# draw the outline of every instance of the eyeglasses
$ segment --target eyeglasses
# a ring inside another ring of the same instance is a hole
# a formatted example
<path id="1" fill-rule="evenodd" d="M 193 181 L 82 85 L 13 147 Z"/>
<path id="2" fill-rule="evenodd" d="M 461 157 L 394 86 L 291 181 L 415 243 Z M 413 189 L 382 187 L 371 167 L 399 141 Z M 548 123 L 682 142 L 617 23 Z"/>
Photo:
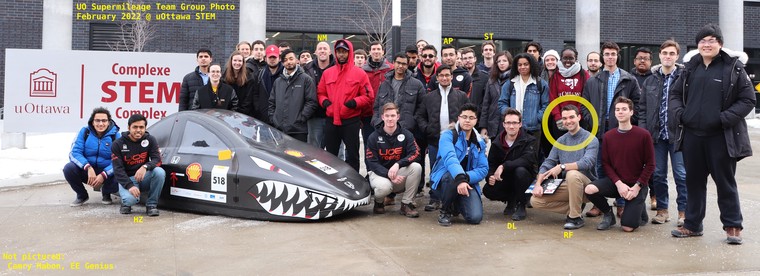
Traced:
<path id="1" fill-rule="evenodd" d="M 110 120 L 106 119 L 94 119 L 93 121 L 96 123 L 106 123 Z"/>
<path id="2" fill-rule="evenodd" d="M 420 57 L 425 58 L 435 58 L 436 56 L 432 54 L 422 54 L 424 55 L 420 55 Z"/>
<path id="3" fill-rule="evenodd" d="M 711 45 L 716 43 L 719 42 L 715 39 L 706 40 L 702 39 L 703 40 L 700 40 L 698 44 L 701 45 L 707 44 L 711 44 Z"/>
<path id="4" fill-rule="evenodd" d="M 510 121 L 506 121 L 505 120 L 504 125 L 517 125 L 521 123 L 521 122 Z"/>
<path id="5" fill-rule="evenodd" d="M 604 53 L 603 56 L 608 57 L 613 57 L 617 56 L 617 53 L 613 52 L 607 52 L 609 53 Z"/>
<path id="6" fill-rule="evenodd" d="M 459 118 L 465 120 L 477 120 L 477 117 L 476 116 L 472 116 L 460 115 Z"/>
<path id="7" fill-rule="evenodd" d="M 438 74 L 437 76 L 441 78 L 450 78 L 453 76 L 450 74 Z"/>
<path id="8" fill-rule="evenodd" d="M 641 57 L 643 58 L 635 58 L 636 61 L 642 61 L 640 62 L 650 61 L 650 58 L 645 58 Z"/>

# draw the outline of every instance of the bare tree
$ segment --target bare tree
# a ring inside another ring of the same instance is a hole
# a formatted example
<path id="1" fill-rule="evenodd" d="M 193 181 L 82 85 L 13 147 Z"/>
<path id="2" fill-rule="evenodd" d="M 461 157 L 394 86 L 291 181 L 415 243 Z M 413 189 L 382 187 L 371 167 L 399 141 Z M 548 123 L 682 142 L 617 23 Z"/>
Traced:
<path id="1" fill-rule="evenodd" d="M 391 19 L 392 13 L 392 0 L 375 0 L 376 3 L 370 3 L 369 0 L 355 0 L 354 2 L 361 6 L 361 9 L 354 15 L 366 14 L 366 16 L 343 17 L 347 20 L 353 23 L 358 28 L 367 35 L 369 42 L 375 41 L 379 41 L 383 43 L 387 43 L 392 27 Z M 415 15 L 414 12 L 401 19 L 403 21 Z"/>
<path id="2" fill-rule="evenodd" d="M 112 51 L 121 51 L 142 52 L 147 43 L 154 39 L 158 27 L 150 21 L 146 19 L 145 14 L 139 14 L 143 17 L 137 20 L 129 21 L 121 21 L 119 24 L 121 30 L 118 41 L 108 44 Z M 128 0 L 124 2 L 130 5 L 143 5 L 143 0 Z"/>

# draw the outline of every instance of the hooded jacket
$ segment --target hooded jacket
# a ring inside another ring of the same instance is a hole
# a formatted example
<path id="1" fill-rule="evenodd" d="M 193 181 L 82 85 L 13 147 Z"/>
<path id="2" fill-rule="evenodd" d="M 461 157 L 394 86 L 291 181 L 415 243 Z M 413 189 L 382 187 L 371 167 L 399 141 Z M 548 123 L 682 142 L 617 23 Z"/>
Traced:
<path id="1" fill-rule="evenodd" d="M 404 78 L 401 82 L 398 95 L 394 102 L 394 97 L 395 92 L 392 85 L 394 78 L 395 71 L 389 71 L 384 82 L 380 85 L 374 103 L 371 125 L 376 126 L 382 122 L 381 118 L 383 105 L 389 102 L 393 102 L 398 106 L 400 113 L 399 121 L 407 130 L 414 131 L 417 127 L 417 121 L 415 117 L 415 112 L 422 103 L 423 97 L 427 92 L 424 86 L 419 80 L 415 79 L 409 71 L 406 71 Z"/>
<path id="2" fill-rule="evenodd" d="M 661 131 L 659 114 L 661 109 L 661 103 L 663 95 L 664 79 L 660 71 L 663 65 L 659 64 L 651 68 L 652 75 L 644 81 L 641 87 L 642 94 L 638 106 L 639 113 L 638 120 L 638 126 L 648 130 L 656 143 Z M 669 91 L 672 91 L 674 85 L 683 71 L 684 66 L 681 64 L 675 64 L 675 69 L 671 73 L 674 77 Z M 670 127 L 673 124 L 668 124 L 668 132 L 670 137 L 674 137 L 675 129 Z M 669 139 L 671 143 L 675 139 Z"/>
<path id="3" fill-rule="evenodd" d="M 380 176 L 387 178 L 388 171 L 393 165 L 398 163 L 401 168 L 409 166 L 413 162 L 420 156 L 420 151 L 412 133 L 398 124 L 395 131 L 391 134 L 386 133 L 383 128 L 385 123 L 381 122 L 373 133 L 369 136 L 367 144 L 365 163 L 368 170 Z"/>
<path id="4" fill-rule="evenodd" d="M 640 90 L 637 82 L 631 74 L 622 69 L 617 68 L 621 71 L 619 81 L 614 91 L 614 98 L 607 105 L 607 82 L 611 73 L 605 70 L 600 72 L 595 76 L 589 79 L 584 86 L 582 94 L 585 99 L 589 101 L 597 113 L 597 117 L 599 124 L 599 129 L 595 136 L 601 141 L 604 133 L 609 130 L 618 127 L 618 122 L 614 114 L 607 116 L 612 104 L 616 98 L 623 96 L 633 101 L 635 104 L 639 102 Z M 593 127 L 593 122 L 590 111 L 582 104 L 581 109 L 582 120 L 584 124 L 589 127 Z M 634 110 L 634 114 L 631 119 L 633 125 L 638 125 L 638 110 Z M 633 109 L 638 109 L 637 106 Z"/>
<path id="5" fill-rule="evenodd" d="M 488 176 L 493 175 L 499 165 L 503 165 L 505 171 L 512 171 L 519 167 L 527 169 L 531 175 L 537 175 L 536 169 L 538 164 L 536 146 L 536 137 L 525 133 L 524 129 L 521 128 L 512 146 L 506 149 L 504 142 L 507 134 L 506 131 L 501 131 L 495 140 L 494 139 L 491 145 L 488 156 L 489 169 Z"/>
<path id="6" fill-rule="evenodd" d="M 195 94 L 191 108 L 192 110 L 199 109 L 224 109 L 228 110 L 239 111 L 239 103 L 236 92 L 230 85 L 220 82 L 217 88 L 217 92 L 215 94 L 212 89 L 212 84 L 210 80 L 209 83 L 198 90 Z"/>
<path id="7" fill-rule="evenodd" d="M 751 81 L 744 69 L 744 62 L 747 56 L 742 52 L 736 52 L 722 47 L 717 57 L 724 62 L 722 77 L 722 87 L 721 91 L 723 100 L 720 104 L 720 120 L 729 156 L 738 160 L 752 155 L 752 151 L 746 124 L 744 117 L 754 109 L 756 101 Z M 689 86 L 692 81 L 691 74 L 703 61 L 702 56 L 690 51 L 684 58 L 685 68 L 681 75 L 672 88 L 669 97 L 668 123 L 673 126 L 676 150 L 680 150 L 683 137 L 685 121 L 689 119 L 683 116 L 689 100 Z"/>
<path id="8" fill-rule="evenodd" d="M 341 65 L 335 57 L 335 65 L 325 70 L 320 81 L 317 89 L 318 101 L 320 105 L 325 108 L 327 117 L 331 118 L 334 125 L 342 125 L 342 120 L 360 116 L 363 109 L 370 108 L 374 100 L 374 93 L 366 73 L 361 69 L 357 67 L 353 64 L 354 54 L 353 46 L 350 41 L 343 39 L 339 39 L 335 44 L 336 46 L 343 42 L 349 47 L 347 63 Z M 355 105 L 353 108 L 348 106 L 350 101 L 354 101 Z"/>
<path id="9" fill-rule="evenodd" d="M 437 89 L 423 96 L 422 103 L 418 108 L 416 113 L 416 117 L 420 130 L 426 135 L 429 145 L 437 145 L 438 143 L 441 131 L 440 121 L 440 117 L 442 97 L 440 91 Z M 457 117 L 459 113 L 459 108 L 469 101 L 466 94 L 458 89 L 451 88 L 447 96 L 449 120 L 451 122 L 457 122 Z"/>
<path id="10" fill-rule="evenodd" d="M 267 66 L 266 62 L 263 58 L 261 61 L 254 59 L 256 58 L 251 58 L 246 61 L 246 68 L 248 71 L 249 76 L 258 77 L 262 68 L 266 68 Z"/>
<path id="11" fill-rule="evenodd" d="M 389 71 L 393 71 L 393 66 L 383 58 L 381 62 L 379 67 L 375 68 L 371 67 L 369 61 L 364 64 L 362 68 L 366 73 L 369 79 L 372 89 L 375 94 L 372 95 L 374 99 L 378 90 L 381 84 L 386 80 L 386 76 Z M 371 108 L 363 110 L 361 116 L 364 117 L 373 117 L 373 109 Z M 371 57 L 368 58 L 371 59 Z"/>
<path id="12" fill-rule="evenodd" d="M 456 124 L 453 128 L 447 129 L 440 133 L 440 142 L 437 157 L 431 170 L 430 176 L 430 180 L 433 181 L 432 189 L 437 189 L 441 179 L 447 171 L 455 180 L 463 180 L 469 183 L 480 195 L 481 193 L 479 182 L 485 178 L 488 172 L 489 167 L 487 158 L 485 153 L 486 149 L 486 145 L 482 136 L 473 128 L 469 141 L 467 140 L 465 132 Z M 467 156 L 467 163 L 463 168 L 461 163 Z M 454 130 L 459 134 L 454 141 Z"/>
<path id="13" fill-rule="evenodd" d="M 311 78 L 304 72 L 300 66 L 296 66 L 293 76 L 287 77 L 284 69 L 281 76 L 274 82 L 272 91 L 268 100 L 268 114 L 274 127 L 288 134 L 299 134 L 308 133 L 307 121 L 317 109 L 316 92 L 316 86 Z"/>
<path id="14" fill-rule="evenodd" d="M 194 71 L 185 75 L 182 81 L 181 86 L 179 98 L 179 104 L 178 111 L 189 110 L 195 97 L 196 91 L 205 85 L 200 75 L 199 66 L 197 66 Z"/>
<path id="15" fill-rule="evenodd" d="M 90 118 L 88 125 L 80 130 L 76 138 L 72 144 L 71 150 L 69 156 L 70 161 L 77 165 L 81 169 L 85 170 L 92 166 L 96 172 L 101 172 L 105 180 L 109 177 L 113 176 L 113 168 L 111 160 L 111 146 L 115 140 L 121 137 L 118 127 L 113 120 L 109 120 L 109 126 L 105 131 L 103 136 L 99 137 L 93 125 L 93 118 Z"/>
<path id="16" fill-rule="evenodd" d="M 128 189 L 134 186 L 133 182 L 130 179 L 136 172 L 139 168 L 145 165 L 147 170 L 150 171 L 156 167 L 161 166 L 161 160 L 159 147 L 155 138 L 146 131 L 142 137 L 137 141 L 132 141 L 129 137 L 129 132 L 123 132 L 121 137 L 114 142 L 111 148 L 112 155 L 111 159 L 116 180 L 124 189 Z"/>

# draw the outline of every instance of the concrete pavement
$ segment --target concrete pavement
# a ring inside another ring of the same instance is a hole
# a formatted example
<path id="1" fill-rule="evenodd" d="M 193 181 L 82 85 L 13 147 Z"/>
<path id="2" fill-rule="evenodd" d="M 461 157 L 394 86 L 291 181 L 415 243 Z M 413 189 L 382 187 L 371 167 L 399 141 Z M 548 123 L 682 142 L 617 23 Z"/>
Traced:
<path id="1" fill-rule="evenodd" d="M 372 215 L 371 206 L 364 206 L 343 216 L 314 223 L 284 223 L 255 221 L 161 210 L 160 217 L 144 217 L 144 207 L 136 207 L 132 215 L 119 215 L 118 205 L 101 205 L 98 192 L 90 192 L 91 201 L 82 207 L 74 208 L 68 206 L 75 196 L 66 183 L 9 188 L 0 191 L 0 250 L 3 254 L 0 270 L 2 275 L 31 274 L 41 275 L 110 274 L 191 275 L 336 275 L 424 275 L 433 274 L 502 275 L 506 274 L 527 275 L 594 274 L 598 275 L 705 274 L 756 275 L 760 269 L 755 257 L 760 248 L 758 235 L 760 207 L 760 156 L 754 156 L 739 162 L 737 175 L 744 218 L 744 245 L 732 246 L 724 243 L 725 236 L 719 220 L 714 184 L 708 184 L 708 206 L 704 237 L 673 239 L 669 233 L 675 226 L 675 220 L 663 225 L 645 225 L 633 233 L 623 233 L 618 224 L 609 231 L 594 230 L 600 218 L 586 218 L 586 227 L 570 232 L 562 229 L 564 216 L 530 209 L 526 221 L 513 222 L 502 215 L 503 203 L 484 200 L 485 214 L 482 225 L 467 225 L 459 218 L 448 228 L 436 225 L 437 212 L 421 212 L 421 218 L 411 219 L 397 214 L 399 204 L 388 207 L 385 215 Z M 755 155 L 760 154 L 760 130 L 750 129 Z M 671 189 L 671 217 L 675 214 L 675 189 Z M 427 203 L 427 198 L 417 199 L 420 205 Z"/>

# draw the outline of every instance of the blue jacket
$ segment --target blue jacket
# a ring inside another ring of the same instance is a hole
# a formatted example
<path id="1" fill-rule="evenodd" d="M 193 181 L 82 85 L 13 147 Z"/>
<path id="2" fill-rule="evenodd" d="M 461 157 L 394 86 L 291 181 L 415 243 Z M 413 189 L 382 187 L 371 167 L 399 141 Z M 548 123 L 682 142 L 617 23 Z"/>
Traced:
<path id="1" fill-rule="evenodd" d="M 113 170 L 111 160 L 111 146 L 113 142 L 120 137 L 119 128 L 112 120 L 103 137 L 97 137 L 95 129 L 91 126 L 82 127 L 73 143 L 69 157 L 70 161 L 76 164 L 79 168 L 84 169 L 88 165 L 92 166 L 96 172 L 102 171 L 106 173 L 107 177 L 113 176 Z M 90 132 L 85 136 L 85 132 Z"/>
<path id="2" fill-rule="evenodd" d="M 481 191 L 479 182 L 485 178 L 489 170 L 488 161 L 486 155 L 486 145 L 484 140 L 474 128 L 469 141 L 466 140 L 466 133 L 460 129 L 458 123 L 454 128 L 458 133 L 456 142 L 453 141 L 454 135 L 451 129 L 443 130 L 440 135 L 439 147 L 436 161 L 430 173 L 430 179 L 433 181 L 432 188 L 436 189 L 442 178 L 448 171 L 453 178 L 461 174 L 466 174 L 469 183 L 480 195 Z M 466 156 L 468 160 L 466 168 L 462 168 L 461 163 Z"/>
<path id="3" fill-rule="evenodd" d="M 549 103 L 549 90 L 547 82 L 539 77 L 536 82 L 540 87 L 535 84 L 529 84 L 526 88 L 524 99 L 522 114 L 523 118 L 523 128 L 531 132 L 541 129 L 541 123 L 544 112 Z M 501 92 L 498 103 L 500 114 L 505 114 L 507 108 L 516 108 L 516 100 L 515 79 L 521 76 L 516 77 L 504 83 L 501 88 Z"/>

